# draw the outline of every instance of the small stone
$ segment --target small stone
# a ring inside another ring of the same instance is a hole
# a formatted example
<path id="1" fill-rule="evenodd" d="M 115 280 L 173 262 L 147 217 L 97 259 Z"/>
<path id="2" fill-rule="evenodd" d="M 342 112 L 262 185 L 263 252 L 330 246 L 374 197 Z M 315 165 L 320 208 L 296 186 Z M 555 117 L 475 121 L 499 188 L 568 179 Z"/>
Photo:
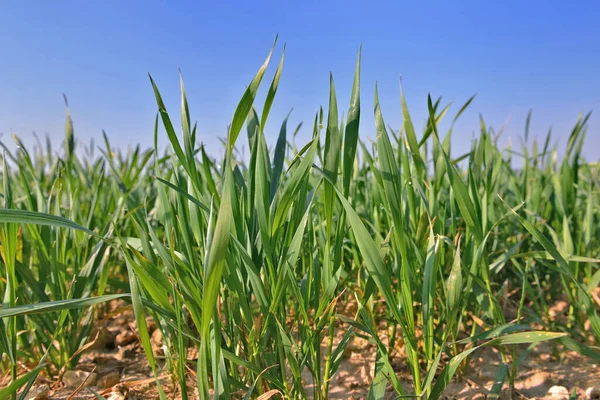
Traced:
<path id="1" fill-rule="evenodd" d="M 187 356 L 188 360 L 197 360 L 198 358 L 198 351 L 196 346 L 192 346 L 194 347 L 190 347 L 187 352 Z"/>
<path id="2" fill-rule="evenodd" d="M 555 385 L 550 388 L 547 393 L 548 396 L 553 399 L 568 400 L 569 398 L 569 393 L 568 389 L 563 386 L 561 386 Z"/>
<path id="3" fill-rule="evenodd" d="M 156 348 L 161 348 L 163 343 L 162 342 L 162 334 L 160 330 L 158 329 L 156 329 L 152 334 L 151 339 L 151 343 L 152 345 L 158 347 Z"/>
<path id="4" fill-rule="evenodd" d="M 25 400 L 49 400 L 49 387 L 47 384 L 43 384 L 29 391 L 29 393 L 25 396 Z"/>
<path id="5" fill-rule="evenodd" d="M 97 374 L 79 370 L 68 370 L 63 374 L 62 381 L 67 387 L 79 387 L 85 380 L 85 386 L 94 386 L 97 381 Z"/>
<path id="6" fill-rule="evenodd" d="M 98 379 L 98 387 L 103 389 L 112 387 L 120 383 L 121 379 L 121 374 L 117 371 L 112 371 L 102 376 Z"/>
<path id="7" fill-rule="evenodd" d="M 90 347 L 90 349 L 96 349 L 94 350 L 103 349 L 113 349 L 115 346 L 115 335 L 111 332 L 105 327 L 101 327 L 101 328 L 91 335 L 91 340 L 94 340 L 93 344 Z"/>
<path id="8" fill-rule="evenodd" d="M 125 400 L 125 396 L 123 394 L 116 392 L 112 392 L 107 398 L 106 396 L 106 400 Z"/>
<path id="9" fill-rule="evenodd" d="M 136 335 L 132 332 L 128 330 L 127 330 L 118 334 L 115 339 L 115 345 L 121 347 L 121 346 L 125 346 L 132 343 L 137 340 Z"/>
<path id="10" fill-rule="evenodd" d="M 163 342 L 163 338 L 160 329 L 155 329 L 152 333 L 150 341 L 151 341 L 151 345 L 154 352 L 158 355 L 164 355 Z"/>
<path id="11" fill-rule="evenodd" d="M 119 361 L 128 360 L 135 356 L 135 344 L 131 344 L 129 345 L 120 347 L 117 354 L 114 356 L 115 360 Z"/>
<path id="12" fill-rule="evenodd" d="M 591 387 L 587 389 L 585 393 L 586 397 L 586 399 L 591 400 L 600 400 L 600 387 Z"/>

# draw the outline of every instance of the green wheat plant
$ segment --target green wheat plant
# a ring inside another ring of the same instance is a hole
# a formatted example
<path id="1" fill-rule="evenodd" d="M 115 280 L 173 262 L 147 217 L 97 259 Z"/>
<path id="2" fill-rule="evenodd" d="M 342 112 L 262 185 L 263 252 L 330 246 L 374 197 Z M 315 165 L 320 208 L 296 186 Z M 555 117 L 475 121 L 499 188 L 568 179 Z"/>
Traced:
<path id="1" fill-rule="evenodd" d="M 3 205 L 0 214 L 2 253 L 0 290 L 5 294 L 0 314 L 0 363 L 11 375 L 11 384 L 0 396 L 16 395 L 18 387 L 30 387 L 41 368 L 76 367 L 78 350 L 89 343 L 99 304 L 118 299 L 132 303 L 140 342 L 157 385 L 159 398 L 326 399 L 351 342 L 360 337 L 373 345 L 374 359 L 368 397 L 374 400 L 387 397 L 440 399 L 451 380 L 461 376 L 470 356 L 483 347 L 497 347 L 503 360 L 489 395 L 497 397 L 504 387 L 514 388 L 520 365 L 538 342 L 549 341 L 558 353 L 569 349 L 600 361 L 597 288 L 600 282 L 600 222 L 598 164 L 585 161 L 582 156 L 589 115 L 581 117 L 569 135 L 564 156 L 550 133 L 540 141 L 530 138 L 530 113 L 520 149 L 499 146 L 498 135 L 481 118 L 478 133 L 467 153 L 457 155 L 452 146 L 456 121 L 474 103 L 472 97 L 456 110 L 429 95 L 425 104 L 428 117 L 422 129 L 414 125 L 403 89 L 399 92 L 402 126 L 396 131 L 386 124 L 375 84 L 372 110 L 365 109 L 359 50 L 349 102 L 338 101 L 332 74 L 327 106 L 317 109 L 311 124 L 288 127 L 289 115 L 280 123 L 269 118 L 284 71 L 285 47 L 270 79 L 266 79 L 276 41 L 235 108 L 223 145 L 223 158 L 213 158 L 200 141 L 203 135 L 193 122 L 183 81 L 180 74 L 181 101 L 177 119 L 167 109 L 155 80 L 149 79 L 158 110 L 154 125 L 154 149 L 135 148 L 125 154 L 112 148 L 106 135 L 98 158 L 93 143 L 78 157 L 69 115 L 63 156 L 56 156 L 48 145 L 31 153 L 17 137 L 18 153 L 6 153 L 3 169 Z M 146 319 L 150 315 L 163 337 L 160 353 L 153 348 Z M 568 301 L 568 314 L 560 318 L 549 311 L 556 300 Z M 370 141 L 358 129 L 367 119 L 377 135 Z M 162 153 L 157 146 L 161 128 L 167 134 L 169 149 Z M 237 150 L 246 140 L 250 156 L 242 158 Z M 31 364 L 31 372 L 21 373 L 19 363 Z M 271 145 L 269 131 L 278 132 Z M 60 347 L 49 347 L 60 336 Z"/>
<path id="2" fill-rule="evenodd" d="M 91 307 L 72 305 L 83 304 L 91 298 L 105 298 L 107 290 L 120 291 L 119 287 L 109 287 L 110 262 L 114 262 L 113 251 L 110 240 L 118 220 L 126 221 L 123 217 L 127 207 L 137 205 L 137 199 L 132 204 L 130 198 L 135 198 L 135 187 L 130 187 L 131 194 L 122 189 L 127 185 L 139 185 L 140 191 L 146 190 L 139 178 L 152 152 L 142 153 L 138 148 L 118 163 L 107 157 L 93 157 L 93 143 L 86 149 L 84 158 L 77 155 L 72 120 L 67 109 L 67 116 L 64 154 L 54 154 L 49 141 L 45 148 L 39 144 L 31 153 L 18 136 L 12 135 L 18 149 L 14 154 L 5 149 L 3 168 L 4 201 L 0 219 L 3 223 L 1 238 L 2 270 L 5 279 L 0 284 L 4 297 L 2 312 L 7 313 L 20 306 L 31 305 L 30 309 L 2 319 L 2 364 L 8 361 L 15 381 L 18 364 L 43 363 L 51 375 L 65 368 L 75 368 L 81 355 L 80 349 L 91 340 L 97 315 Z M 38 312 L 36 307 L 41 304 L 51 304 L 56 301 L 59 306 L 43 308 L 44 312 Z M 65 309 L 59 305 L 64 301 L 73 303 Z M 121 223 L 120 230 L 129 228 Z"/>
<path id="3" fill-rule="evenodd" d="M 334 83 L 331 77 L 329 106 L 315 115 L 311 140 L 299 150 L 287 141 L 287 118 L 283 123 L 273 152 L 268 149 L 264 130 L 282 72 L 283 56 L 276 70 L 261 111 L 256 109 L 256 93 L 270 58 L 270 54 L 241 99 L 228 131 L 223 162 L 209 159 L 202 146 L 196 148 L 196 127 L 191 124 L 183 80 L 181 86 L 182 141 L 177 134 L 156 85 L 152 82 L 162 122 L 173 148 L 172 167 L 159 173 L 157 202 L 145 206 L 152 212 L 138 217 L 139 247 L 128 246 L 130 280 L 140 288 L 140 296 L 158 304 L 164 312 L 151 312 L 159 321 L 171 355 L 168 367 L 186 398 L 186 347 L 197 347 L 196 376 L 200 398 L 276 393 L 286 398 L 328 398 L 328 387 L 352 335 L 363 335 L 376 344 L 377 358 L 371 396 L 381 398 L 389 385 L 400 395 L 437 399 L 470 353 L 483 346 L 498 346 L 509 369 L 499 377 L 513 382 L 518 364 L 514 351 L 516 345 L 566 337 L 566 331 L 532 331 L 522 320 L 506 321 L 495 280 L 506 273 L 516 282 L 523 280 L 524 295 L 531 288 L 521 262 L 552 264 L 573 297 L 582 321 L 597 319 L 588 286 L 582 287 L 580 277 L 564 269 L 567 263 L 559 251 L 560 237 L 553 243 L 523 216 L 522 192 L 513 192 L 528 171 L 514 171 L 507 154 L 497 147 L 493 133 L 482 123 L 481 134 L 470 153 L 453 160 L 450 155 L 452 128 L 442 138 L 437 128 L 449 109 L 429 99 L 429 119 L 421 137 L 417 137 L 403 93 L 400 101 L 405 123 L 398 136 L 387 133 L 376 91 L 374 117 L 378 136 L 372 151 L 359 139 L 360 103 L 360 56 L 357 65 L 348 115 L 340 119 Z M 403 344 L 413 382 L 407 392 L 390 363 L 397 343 Z M 233 150 L 245 121 L 251 153 L 248 164 L 235 160 Z M 341 315 L 336 311 L 338 302 L 358 301 L 357 315 Z M 514 227 L 527 234 L 519 245 L 510 243 Z M 377 319 L 385 320 L 391 333 L 385 344 Z M 569 248 L 568 259 L 596 263 L 593 257 L 579 257 Z M 308 371 L 314 385 L 308 392 L 302 371 Z M 384 299 L 385 310 L 374 308 L 374 299 Z M 457 162 L 467 158 L 469 169 L 462 171 Z M 336 347 L 332 346 L 337 333 L 343 338 Z M 470 105 L 472 98 L 459 111 L 453 121 Z M 582 143 L 574 132 L 571 142 Z M 144 347 L 151 358 L 150 342 Z M 157 281 L 143 277 L 161 275 Z M 476 325 L 471 315 L 485 326 Z"/>

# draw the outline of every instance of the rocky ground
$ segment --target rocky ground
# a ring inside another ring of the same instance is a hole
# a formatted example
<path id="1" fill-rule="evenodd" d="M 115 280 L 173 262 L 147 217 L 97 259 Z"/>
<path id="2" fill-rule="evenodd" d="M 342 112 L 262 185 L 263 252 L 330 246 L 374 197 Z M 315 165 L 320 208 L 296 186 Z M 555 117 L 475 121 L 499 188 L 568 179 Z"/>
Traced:
<path id="1" fill-rule="evenodd" d="M 95 392 L 110 400 L 157 399 L 156 384 L 139 343 L 131 310 L 126 307 L 117 308 L 105 319 L 100 322 L 95 336 L 96 340 L 86 349 L 76 370 L 64 370 L 54 377 L 40 377 L 36 386 L 26 399 L 46 400 L 97 399 Z M 518 368 L 518 376 L 513 391 L 506 389 L 500 394 L 500 399 L 569 399 L 570 394 L 575 390 L 577 399 L 600 399 L 600 368 L 588 358 L 574 352 L 556 351 L 552 343 L 543 343 L 538 345 Z M 355 336 L 348 346 L 344 359 L 330 385 L 330 399 L 365 399 L 372 379 L 375 353 L 374 345 L 365 339 Z M 486 348 L 474 353 L 461 375 L 456 377 L 445 393 L 445 399 L 487 399 L 498 369 L 502 363 L 497 349 Z M 393 365 L 402 381 L 409 382 L 409 373 L 399 349 Z M 161 333 L 150 323 L 152 342 L 157 354 L 161 353 Z M 195 377 L 190 369 L 190 398 L 196 398 L 193 388 Z M 166 390 L 170 389 L 169 376 L 165 373 L 161 378 Z M 305 370 L 304 378 L 308 389 L 312 386 L 311 375 Z M 167 392 L 169 398 L 178 398 L 178 393 Z M 7 377 L 0 381 L 0 386 L 9 382 Z M 396 396 L 391 392 L 386 397 L 392 400 Z M 337 343 L 340 339 L 344 329 L 340 329 L 340 337 L 334 338 Z M 279 398 L 276 391 L 270 394 L 274 398 Z M 266 400 L 270 396 L 266 396 L 260 400 Z M 411 390 L 407 383 L 406 389 Z"/>

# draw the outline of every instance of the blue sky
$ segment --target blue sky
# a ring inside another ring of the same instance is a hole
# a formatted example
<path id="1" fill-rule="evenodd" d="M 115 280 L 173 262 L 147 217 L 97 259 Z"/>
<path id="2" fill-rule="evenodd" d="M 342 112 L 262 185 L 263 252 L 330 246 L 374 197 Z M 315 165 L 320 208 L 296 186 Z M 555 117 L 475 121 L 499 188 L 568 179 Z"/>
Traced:
<path id="1" fill-rule="evenodd" d="M 401 125 L 398 82 L 400 74 L 414 122 L 420 129 L 427 114 L 427 92 L 454 103 L 454 112 L 474 93 L 478 97 L 455 129 L 452 153 L 466 151 L 477 127 L 479 112 L 496 131 L 505 124 L 504 143 L 509 136 L 517 146 L 528 110 L 533 109 L 532 136 L 544 136 L 551 125 L 555 136 L 564 142 L 579 113 L 593 110 L 585 156 L 595 159 L 600 158 L 600 80 L 597 75 L 600 70 L 600 3 L 596 1 L 461 1 L 457 2 L 259 1 L 192 2 L 178 1 L 54 1 L 5 1 L 0 4 L 2 27 L 0 38 L 0 129 L 6 142 L 11 130 L 33 145 L 32 131 L 50 135 L 57 146 L 62 141 L 64 125 L 63 92 L 68 96 L 77 137 L 84 142 L 94 137 L 99 144 L 103 128 L 113 143 L 123 148 L 131 144 L 152 145 L 152 129 L 156 108 L 147 72 L 155 78 L 174 120 L 179 120 L 178 68 L 182 69 L 193 119 L 198 121 L 199 137 L 216 155 L 221 147 L 216 137 L 223 137 L 240 96 L 265 57 L 276 34 L 280 37 L 264 87 L 268 86 L 285 42 L 287 46 L 282 80 L 267 128 L 268 139 L 274 144 L 282 119 L 292 107 L 291 127 L 304 120 L 305 125 L 297 141 L 304 143 L 310 135 L 309 127 L 319 106 L 327 104 L 329 72 L 333 72 L 341 111 L 347 108 L 358 47 L 363 45 L 361 138 L 374 137 L 373 92 L 377 80 L 385 121 L 396 129 Z"/>

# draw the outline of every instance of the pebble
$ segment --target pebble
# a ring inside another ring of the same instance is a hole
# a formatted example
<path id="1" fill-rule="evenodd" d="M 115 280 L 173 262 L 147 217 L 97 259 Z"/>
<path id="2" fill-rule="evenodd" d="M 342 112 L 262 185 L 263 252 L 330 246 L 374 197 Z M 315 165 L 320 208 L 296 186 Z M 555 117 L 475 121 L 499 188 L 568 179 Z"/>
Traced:
<path id="1" fill-rule="evenodd" d="M 102 376 L 98 379 L 98 387 L 103 389 L 112 387 L 120 383 L 121 379 L 121 374 L 117 371 L 112 371 Z"/>
<path id="2" fill-rule="evenodd" d="M 600 387 L 591 387 L 587 389 L 585 393 L 586 395 L 586 399 L 591 400 L 600 400 Z"/>
<path id="3" fill-rule="evenodd" d="M 156 348 L 161 348 L 163 343 L 162 338 L 162 334 L 160 330 L 159 329 L 155 329 L 151 336 L 151 343 L 152 345 L 158 347 Z"/>
<path id="4" fill-rule="evenodd" d="M 49 387 L 47 384 L 43 384 L 29 391 L 29 393 L 25 396 L 24 400 L 49 400 Z"/>
<path id="5" fill-rule="evenodd" d="M 86 386 L 93 386 L 96 384 L 98 376 L 96 373 L 91 373 L 86 371 L 76 370 L 68 370 L 63 374 L 62 381 L 67 387 L 79 387 L 82 383 L 82 382 L 86 381 Z"/>
<path id="6" fill-rule="evenodd" d="M 155 329 L 152 334 L 150 339 L 152 348 L 154 352 L 158 355 L 164 355 L 163 342 L 163 338 L 160 329 Z"/>
<path id="7" fill-rule="evenodd" d="M 90 336 L 93 340 L 95 337 L 95 341 L 89 349 L 110 349 L 114 348 L 115 344 L 115 335 L 111 332 L 105 327 L 101 327 L 101 328 Z"/>
<path id="8" fill-rule="evenodd" d="M 132 332 L 128 330 L 125 330 L 117 335 L 115 339 L 115 345 L 119 347 L 125 346 L 132 343 L 137 340 L 137 339 L 136 335 Z"/>
<path id="9" fill-rule="evenodd" d="M 548 390 L 547 395 L 553 399 L 568 400 L 570 395 L 568 389 L 563 386 L 560 386 L 557 385 L 553 386 Z"/>
<path id="10" fill-rule="evenodd" d="M 123 394 L 115 392 L 112 392 L 107 398 L 106 396 L 106 400 L 125 400 L 125 396 Z"/>
<path id="11" fill-rule="evenodd" d="M 135 350 L 134 352 L 135 344 L 131 344 L 129 345 L 120 347 L 117 354 L 114 357 L 117 361 L 128 360 L 135 356 Z"/>

